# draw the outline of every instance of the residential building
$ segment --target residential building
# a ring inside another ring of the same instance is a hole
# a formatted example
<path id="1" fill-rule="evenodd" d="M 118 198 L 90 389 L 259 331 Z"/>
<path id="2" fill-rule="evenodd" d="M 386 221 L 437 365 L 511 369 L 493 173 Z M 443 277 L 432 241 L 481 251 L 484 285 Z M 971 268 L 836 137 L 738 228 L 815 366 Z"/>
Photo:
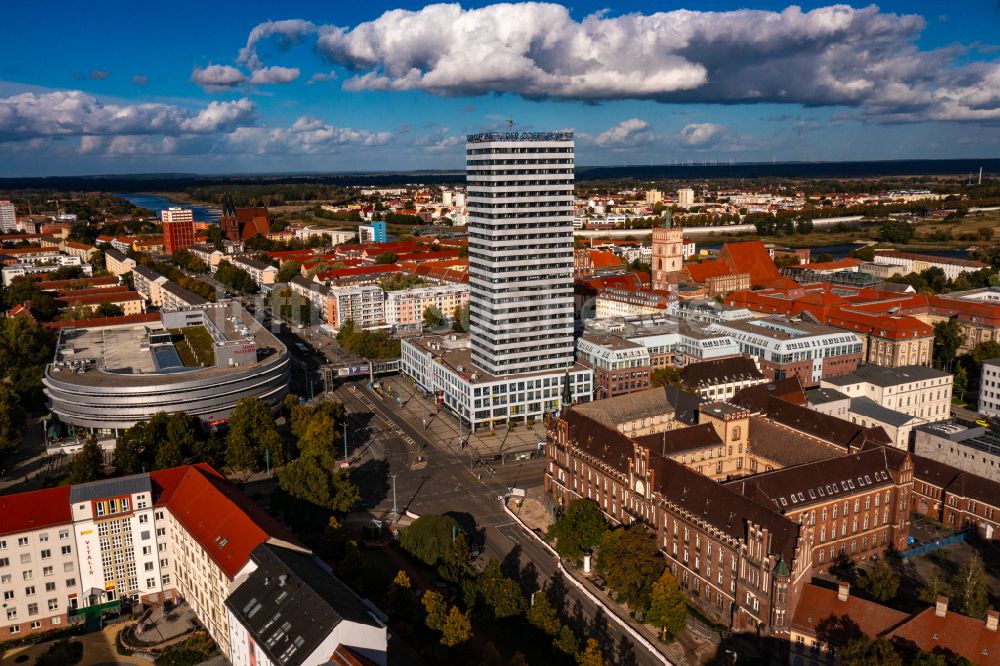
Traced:
<path id="1" fill-rule="evenodd" d="M 651 206 L 662 201 L 663 197 L 663 193 L 658 190 L 647 190 L 645 196 L 645 200 L 647 205 Z"/>
<path id="2" fill-rule="evenodd" d="M 163 305 L 162 288 L 169 280 L 154 270 L 143 264 L 134 265 L 133 272 L 133 283 L 136 291 L 154 306 L 159 307 Z"/>
<path id="3" fill-rule="evenodd" d="M 359 225 L 357 235 L 359 244 L 370 243 L 384 243 L 388 242 L 386 223 L 381 221 L 377 221 L 367 225 Z"/>
<path id="4" fill-rule="evenodd" d="M 145 313 L 145 304 L 143 295 L 138 292 L 125 289 L 95 289 L 61 292 L 55 299 L 56 304 L 62 308 L 77 308 L 93 312 L 103 304 L 119 306 L 125 316 Z"/>
<path id="5" fill-rule="evenodd" d="M 253 280 L 262 290 L 267 291 L 267 288 L 275 283 L 278 272 L 278 268 L 269 264 L 247 257 L 232 257 L 229 260 L 232 265 L 248 273 Z"/>
<path id="6" fill-rule="evenodd" d="M 193 215 L 192 210 L 176 207 L 171 207 L 160 212 L 161 217 L 163 236 L 163 247 L 166 254 L 170 255 L 179 250 L 190 248 L 195 242 L 195 235 Z"/>
<path id="7" fill-rule="evenodd" d="M 79 257 L 82 261 L 87 262 L 92 260 L 98 249 L 91 245 L 74 241 L 67 240 L 62 242 L 60 246 L 63 252 L 70 256 L 74 256 Z"/>
<path id="8" fill-rule="evenodd" d="M 739 344 L 741 353 L 754 357 L 763 373 L 771 379 L 778 380 L 791 375 L 798 376 L 806 387 L 816 386 L 825 378 L 849 374 L 857 368 L 862 359 L 862 345 L 855 335 L 802 318 L 780 317 L 776 316 L 748 321 L 721 321 L 711 325 L 710 330 L 729 335 Z"/>
<path id="9" fill-rule="evenodd" d="M 385 293 L 385 323 L 403 328 L 418 328 L 422 326 L 425 311 L 430 308 L 446 319 L 453 319 L 457 308 L 467 307 L 469 300 L 470 292 L 468 284 L 456 283 L 389 291 Z"/>
<path id="10" fill-rule="evenodd" d="M 891 439 L 895 447 L 904 450 L 911 450 L 912 432 L 916 426 L 926 423 L 926 419 L 883 407 L 866 396 L 861 396 L 850 400 L 848 419 L 865 427 L 881 427 Z"/>
<path id="11" fill-rule="evenodd" d="M 193 255 L 204 263 L 213 274 L 223 259 L 227 256 L 213 246 L 202 244 L 195 244 L 188 248 Z"/>
<path id="12" fill-rule="evenodd" d="M 467 136 L 467 155 L 471 356 L 474 366 L 494 376 L 541 372 L 562 372 L 573 366 L 573 211 L 574 145 L 572 133 L 489 132 Z M 532 175 L 522 175 L 526 161 L 532 164 Z M 530 189 L 519 183 L 530 179 Z"/>
<path id="13" fill-rule="evenodd" d="M 726 358 L 709 360 L 687 364 L 680 371 L 681 383 L 709 401 L 725 401 L 730 399 L 740 390 L 753 386 L 767 383 L 771 381 L 761 373 L 752 359 L 746 356 L 732 356 Z"/>
<path id="14" fill-rule="evenodd" d="M 941 269 L 949 280 L 955 280 L 964 272 L 974 272 L 990 266 L 985 263 L 972 260 L 921 254 L 891 250 L 876 250 L 874 261 L 877 264 L 885 264 L 901 266 L 904 274 L 919 273 L 932 267 Z"/>
<path id="15" fill-rule="evenodd" d="M 832 388 L 813 388 L 806 392 L 806 396 L 807 406 L 814 411 L 844 419 L 848 419 L 851 403 L 850 397 Z"/>
<path id="16" fill-rule="evenodd" d="M 687 188 L 680 188 L 677 192 L 678 205 L 683 207 L 692 206 L 695 202 L 695 194 L 693 189 Z"/>
<path id="17" fill-rule="evenodd" d="M 359 233 L 349 229 L 330 229 L 322 227 L 315 227 L 303 226 L 294 230 L 295 238 L 305 241 L 317 236 L 325 237 L 329 246 L 335 246 L 355 240 Z"/>
<path id="18" fill-rule="evenodd" d="M 868 397 L 880 406 L 933 422 L 949 419 L 953 379 L 950 374 L 925 366 L 907 366 L 896 368 L 873 366 L 862 366 L 848 374 L 827 377 L 822 380 L 821 385 L 826 388 L 833 388 L 853 398 Z"/>
<path id="19" fill-rule="evenodd" d="M 49 258 L 44 262 L 31 260 L 33 258 L 23 257 L 4 265 L 1 272 L 3 285 L 8 287 L 14 279 L 21 276 L 46 274 L 55 272 L 64 266 L 80 266 L 85 276 L 90 276 L 94 273 L 92 266 L 81 261 L 79 256 L 59 255 Z M 5 253 L 11 251 L 5 249 Z M 2 261 L 2 255 L 0 255 L 0 261 Z"/>
<path id="20" fill-rule="evenodd" d="M 986 416 L 995 417 L 1000 416 L 1000 359 L 989 359 L 982 362 L 979 396 L 977 408 L 978 413 Z"/>
<path id="21" fill-rule="evenodd" d="M 17 229 L 16 208 L 9 200 L 2 200 L 0 203 L 0 231 L 7 233 L 13 232 Z"/>
<path id="22" fill-rule="evenodd" d="M 600 290 L 595 303 L 595 317 L 599 319 L 618 317 L 631 317 L 660 314 L 666 313 L 671 302 L 672 293 L 648 289 L 633 290 L 610 288 Z"/>
<path id="23" fill-rule="evenodd" d="M 642 390 L 649 388 L 651 370 L 649 354 L 646 347 L 617 336 L 585 334 L 577 340 L 577 361 L 594 370 L 594 399 L 598 400 Z"/>
<path id="24" fill-rule="evenodd" d="M 350 320 L 361 329 L 385 325 L 385 294 L 381 287 L 373 285 L 349 287 L 331 287 L 327 295 L 326 318 L 328 324 L 335 329 L 339 329 Z"/>
<path id="25" fill-rule="evenodd" d="M 133 270 L 136 266 L 136 262 L 121 252 L 111 247 L 104 248 L 106 270 L 116 276 L 120 276 Z"/>
<path id="26" fill-rule="evenodd" d="M 208 300 L 201 296 L 169 280 L 168 280 L 160 285 L 160 297 L 161 301 L 160 306 L 163 311 L 175 311 L 207 305 Z"/>

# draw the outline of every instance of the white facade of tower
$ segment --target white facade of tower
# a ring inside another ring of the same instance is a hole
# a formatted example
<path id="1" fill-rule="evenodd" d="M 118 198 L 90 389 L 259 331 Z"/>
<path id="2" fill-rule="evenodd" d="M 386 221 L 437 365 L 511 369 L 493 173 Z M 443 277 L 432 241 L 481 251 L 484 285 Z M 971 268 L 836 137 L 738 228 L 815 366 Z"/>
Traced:
<path id="1" fill-rule="evenodd" d="M 471 351 L 473 364 L 497 376 L 567 369 L 574 364 L 573 329 L 573 213 L 574 145 L 572 133 L 493 132 L 468 136 L 467 157 Z"/>

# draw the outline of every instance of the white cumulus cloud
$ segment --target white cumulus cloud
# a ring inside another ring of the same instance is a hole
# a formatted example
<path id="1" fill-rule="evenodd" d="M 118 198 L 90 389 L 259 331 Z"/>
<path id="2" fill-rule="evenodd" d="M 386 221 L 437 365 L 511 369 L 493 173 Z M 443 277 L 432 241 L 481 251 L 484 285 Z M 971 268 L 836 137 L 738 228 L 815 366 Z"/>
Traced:
<path id="1" fill-rule="evenodd" d="M 725 127 L 721 125 L 710 123 L 694 123 L 687 125 L 680 130 L 679 137 L 682 144 L 688 146 L 702 146 L 716 140 L 724 132 Z"/>
<path id="2" fill-rule="evenodd" d="M 654 137 L 648 122 L 637 118 L 633 118 L 624 121 L 600 134 L 595 139 L 595 143 L 602 146 L 615 147 L 635 146 L 651 142 Z"/>
<path id="3" fill-rule="evenodd" d="M 415 11 L 395 9 L 353 27 L 319 26 L 301 19 L 265 22 L 253 28 L 236 62 L 256 71 L 264 66 L 257 48 L 262 41 L 277 36 L 279 49 L 317 35 L 316 49 L 323 57 L 352 73 L 342 86 L 348 90 L 420 90 L 449 97 L 511 92 L 529 99 L 551 98 L 588 101 L 646 99 L 669 103 L 788 103 L 809 106 L 859 106 L 861 116 L 894 122 L 933 120 L 1000 120 L 1000 61 L 964 62 L 962 46 L 922 51 L 917 42 L 925 25 L 923 17 L 882 12 L 876 5 L 860 8 L 838 4 L 806 11 L 795 5 L 781 11 L 739 10 L 714 12 L 683 10 L 614 16 L 601 12 L 576 21 L 563 4 L 524 1 L 464 10 L 459 4 L 432 4 Z"/>
<path id="4" fill-rule="evenodd" d="M 297 68 L 290 68 L 279 66 L 272 66 L 256 70 L 251 74 L 250 82 L 256 84 L 283 84 L 292 82 L 298 78 L 301 71 Z"/>
<path id="5" fill-rule="evenodd" d="M 301 115 L 290 128 L 239 127 L 225 137 L 231 150 L 254 154 L 319 153 L 334 153 L 343 145 L 351 145 L 372 147 L 386 145 L 392 136 L 389 132 L 372 132 L 367 130 L 337 127 L 315 118 Z"/>
<path id="6" fill-rule="evenodd" d="M 229 89 L 246 82 L 247 78 L 244 73 L 235 67 L 227 65 L 210 65 L 203 68 L 195 67 L 191 77 L 192 81 L 200 85 L 208 91 L 215 91 Z"/>

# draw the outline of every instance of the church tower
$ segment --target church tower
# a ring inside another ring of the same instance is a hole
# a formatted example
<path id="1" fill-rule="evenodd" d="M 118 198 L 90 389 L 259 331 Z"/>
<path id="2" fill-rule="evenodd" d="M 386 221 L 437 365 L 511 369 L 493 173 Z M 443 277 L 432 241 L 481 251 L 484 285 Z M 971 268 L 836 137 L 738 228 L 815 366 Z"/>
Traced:
<path id="1" fill-rule="evenodd" d="M 664 208 L 662 215 L 663 224 L 659 227 L 654 227 L 652 231 L 652 271 L 651 280 L 653 290 L 669 290 L 671 283 L 676 283 L 676 275 L 671 280 L 671 274 L 682 270 L 683 259 L 682 255 L 683 239 L 683 228 L 674 223 L 670 208 Z"/>

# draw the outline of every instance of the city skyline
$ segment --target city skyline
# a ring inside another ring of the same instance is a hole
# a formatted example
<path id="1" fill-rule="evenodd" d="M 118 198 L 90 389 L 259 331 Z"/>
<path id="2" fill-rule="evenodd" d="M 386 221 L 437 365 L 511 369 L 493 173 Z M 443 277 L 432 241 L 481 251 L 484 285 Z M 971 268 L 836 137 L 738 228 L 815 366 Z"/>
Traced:
<path id="1" fill-rule="evenodd" d="M 461 169 L 465 133 L 502 127 L 512 119 L 520 130 L 563 129 L 576 132 L 578 165 L 669 163 L 679 161 L 797 161 L 991 157 L 1000 145 L 1000 51 L 994 43 L 1000 8 L 993 0 L 979 0 L 955 9 L 927 1 L 850 7 L 816 2 L 790 4 L 759 0 L 745 10 L 733 2 L 672 3 L 668 6 L 636 1 L 607 10 L 597 3 L 432 5 L 386 3 L 357 9 L 307 2 L 275 14 L 261 2 L 232 9 L 201 6 L 161 14 L 126 4 L 97 16 L 80 7 L 62 7 L 57 16 L 37 5 L 19 4 L 4 11 L 9 29 L 0 47 L 0 177 L 182 171 L 196 173 L 443 169 Z"/>

